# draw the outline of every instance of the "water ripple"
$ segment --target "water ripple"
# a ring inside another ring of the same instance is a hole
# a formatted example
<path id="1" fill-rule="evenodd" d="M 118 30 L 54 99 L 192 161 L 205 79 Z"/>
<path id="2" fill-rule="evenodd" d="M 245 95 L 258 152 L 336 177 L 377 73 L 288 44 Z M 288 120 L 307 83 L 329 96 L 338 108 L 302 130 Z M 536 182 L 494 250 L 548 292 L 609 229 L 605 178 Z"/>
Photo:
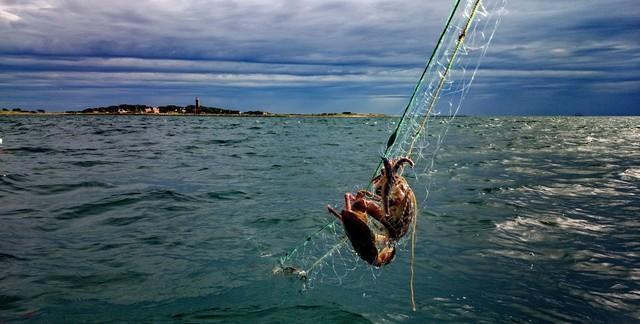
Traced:
<path id="1" fill-rule="evenodd" d="M 272 277 L 271 271 L 284 251 L 321 248 L 342 235 L 339 226 L 320 236 L 325 240 L 304 240 L 332 219 L 325 205 L 341 203 L 344 193 L 366 186 L 396 119 L 346 119 L 230 118 L 115 116 L 0 117 L 3 142 L 0 160 L 0 321 L 69 322 L 216 322 L 314 321 L 331 322 L 409 322 L 552 322 L 627 323 L 640 321 L 640 181 L 640 118 L 549 118 L 543 117 L 459 118 L 448 124 L 437 121 L 429 125 L 429 141 L 450 124 L 438 155 L 431 159 L 433 146 L 423 145 L 415 155 L 416 167 L 406 174 L 420 201 L 414 264 L 417 313 L 409 309 L 410 240 L 399 245 L 394 263 L 377 270 L 364 265 L 349 248 L 342 249 L 321 262 L 321 272 L 309 286 L 293 278 Z"/>

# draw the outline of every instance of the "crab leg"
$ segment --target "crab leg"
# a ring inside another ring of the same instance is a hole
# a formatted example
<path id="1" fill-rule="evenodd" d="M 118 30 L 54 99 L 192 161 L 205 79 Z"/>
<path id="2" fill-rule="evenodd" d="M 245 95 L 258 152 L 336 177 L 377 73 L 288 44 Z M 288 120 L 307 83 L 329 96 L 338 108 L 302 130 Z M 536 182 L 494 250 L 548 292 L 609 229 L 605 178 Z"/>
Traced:
<path id="1" fill-rule="evenodd" d="M 389 214 L 389 198 L 390 191 L 393 185 L 394 179 L 394 168 L 389 160 L 383 157 L 384 171 L 383 175 L 387 178 L 385 183 L 382 189 L 382 197 L 385 216 Z"/>
<path id="2" fill-rule="evenodd" d="M 398 171 L 402 165 L 402 164 L 407 163 L 412 167 L 414 167 L 414 163 L 410 158 L 406 157 L 401 157 L 403 158 L 400 158 L 396 161 L 395 162 L 393 166 L 393 170 L 394 174 L 398 172 Z"/>
<path id="3" fill-rule="evenodd" d="M 351 202 L 355 200 L 355 198 L 351 193 L 347 192 L 344 197 L 345 202 L 345 206 L 344 209 L 347 210 L 352 210 L 352 206 Z"/>
<path id="4" fill-rule="evenodd" d="M 377 201 L 381 201 L 382 199 L 381 197 L 369 191 L 365 190 L 360 190 L 356 195 L 356 199 L 362 198 L 364 199 L 368 199 Z"/>
<path id="5" fill-rule="evenodd" d="M 345 206 L 344 209 L 347 210 L 351 210 L 352 208 L 352 201 L 356 199 L 354 197 L 351 193 L 347 192 L 344 197 L 345 202 Z M 328 211 L 341 221 L 343 220 L 342 215 L 335 210 L 331 205 L 327 205 L 327 207 Z"/>
<path id="6" fill-rule="evenodd" d="M 342 217 L 332 206 L 328 205 L 327 204 L 328 211 L 331 213 L 340 220 L 342 221 Z"/>

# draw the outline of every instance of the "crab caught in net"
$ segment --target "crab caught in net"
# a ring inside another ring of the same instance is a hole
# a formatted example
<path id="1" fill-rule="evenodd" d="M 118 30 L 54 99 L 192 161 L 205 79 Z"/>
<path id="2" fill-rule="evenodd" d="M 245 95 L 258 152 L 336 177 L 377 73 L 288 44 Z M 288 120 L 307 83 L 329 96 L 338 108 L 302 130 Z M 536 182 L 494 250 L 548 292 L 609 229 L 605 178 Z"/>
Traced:
<path id="1" fill-rule="evenodd" d="M 409 266 L 411 270 L 410 283 L 413 309 L 413 276 L 414 250 L 418 217 L 421 212 L 416 201 L 417 195 L 421 208 L 425 206 L 437 172 L 436 160 L 445 137 L 467 94 L 503 14 L 506 0 L 455 0 L 454 5 L 421 76 L 406 106 L 400 113 L 401 117 L 389 123 L 387 130 L 389 135 L 382 154 L 386 158 L 374 171 L 368 190 L 354 190 L 356 194 L 346 193 L 344 209 L 339 212 L 329 205 L 329 211 L 336 217 L 283 255 L 279 260 L 278 273 L 289 274 L 303 279 L 305 288 L 311 288 L 316 283 L 342 283 L 350 274 L 362 277 L 370 273 L 374 278 L 403 251 L 407 250 L 407 237 L 411 237 Z M 403 176 L 403 164 L 409 164 L 412 168 L 409 176 Z M 412 181 L 413 189 L 409 185 L 405 177 Z"/>
<path id="2" fill-rule="evenodd" d="M 361 190 L 354 196 L 348 191 L 345 195 L 345 208 L 339 213 L 329 205 L 328 210 L 342 222 L 347 236 L 357 254 L 368 263 L 375 266 L 382 266 L 391 262 L 396 254 L 395 245 L 407 232 L 416 215 L 417 207 L 415 195 L 406 180 L 398 172 L 404 163 L 414 166 L 413 161 L 407 157 L 394 160 L 383 159 L 383 168 L 380 175 L 373 179 L 372 184 L 375 194 L 365 190 Z M 370 225 L 370 217 L 376 220 L 381 226 Z"/>

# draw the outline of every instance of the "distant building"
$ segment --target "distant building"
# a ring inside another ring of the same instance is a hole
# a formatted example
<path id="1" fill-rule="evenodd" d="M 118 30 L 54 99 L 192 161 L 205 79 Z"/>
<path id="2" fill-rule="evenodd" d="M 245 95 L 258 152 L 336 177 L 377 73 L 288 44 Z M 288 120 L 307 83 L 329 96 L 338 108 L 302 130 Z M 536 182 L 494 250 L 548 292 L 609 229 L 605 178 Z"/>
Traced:
<path id="1" fill-rule="evenodd" d="M 198 114 L 200 107 L 200 102 L 199 97 L 196 96 L 195 101 L 195 114 Z"/>
<path id="2" fill-rule="evenodd" d="M 144 112 L 148 114 L 158 114 L 160 113 L 160 109 L 157 107 L 149 107 L 145 108 Z"/>
<path id="3" fill-rule="evenodd" d="M 269 113 L 264 111 L 256 110 L 254 111 L 250 111 L 244 112 L 244 114 L 251 115 L 256 115 L 265 116 L 269 115 Z"/>

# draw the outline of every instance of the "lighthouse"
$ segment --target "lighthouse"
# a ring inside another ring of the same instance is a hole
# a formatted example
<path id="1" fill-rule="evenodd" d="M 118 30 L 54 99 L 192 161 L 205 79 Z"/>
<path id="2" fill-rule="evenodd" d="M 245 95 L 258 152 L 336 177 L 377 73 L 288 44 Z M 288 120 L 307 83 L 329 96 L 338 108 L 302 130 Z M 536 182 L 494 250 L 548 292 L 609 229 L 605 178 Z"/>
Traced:
<path id="1" fill-rule="evenodd" d="M 197 114 L 198 114 L 198 113 L 200 106 L 200 102 L 199 97 L 196 96 L 195 101 L 195 109 L 194 113 Z"/>

